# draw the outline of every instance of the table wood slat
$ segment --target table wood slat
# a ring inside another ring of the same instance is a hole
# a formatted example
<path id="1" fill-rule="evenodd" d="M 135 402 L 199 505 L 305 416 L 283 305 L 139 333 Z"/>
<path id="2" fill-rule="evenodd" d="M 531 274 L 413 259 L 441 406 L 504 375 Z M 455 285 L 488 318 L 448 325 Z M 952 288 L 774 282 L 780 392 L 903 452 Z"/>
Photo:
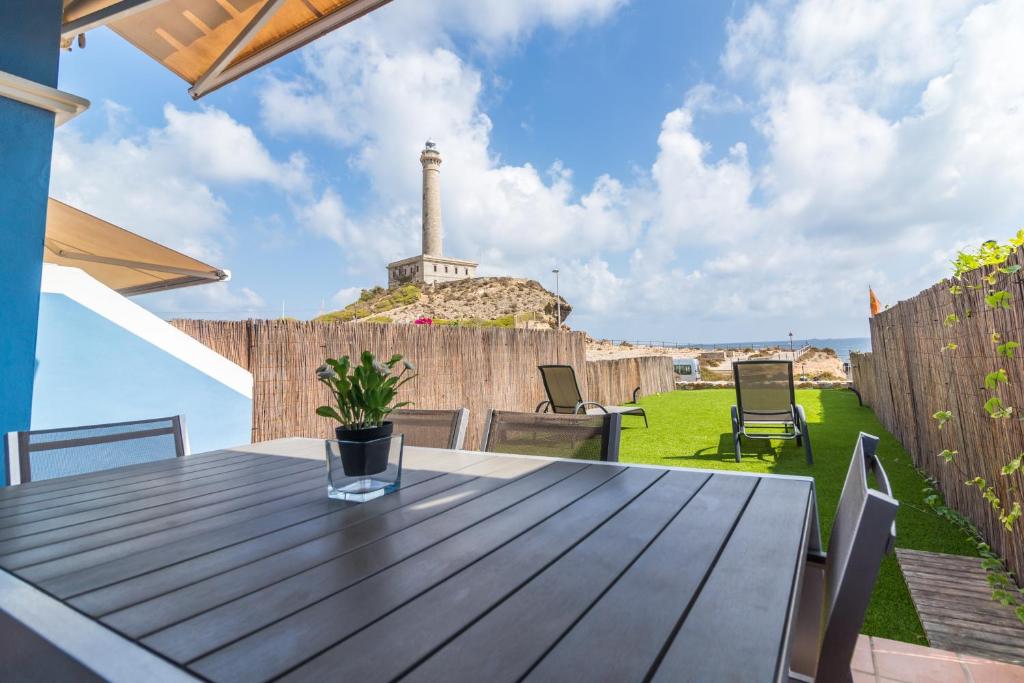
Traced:
<path id="1" fill-rule="evenodd" d="M 698 492 L 653 542 L 647 550 L 561 639 L 556 641 L 525 678 L 530 681 L 577 680 L 584 681 L 641 681 L 646 677 L 706 579 L 757 483 L 757 478 L 715 475 Z M 629 643 L 623 643 L 623 633 L 631 634 Z"/>
<path id="2" fill-rule="evenodd" d="M 641 553 L 710 477 L 703 473 L 669 472 L 618 508 L 609 506 L 600 514 L 579 518 L 575 536 L 569 532 L 562 513 L 499 550 L 293 672 L 292 680 L 324 678 L 343 663 L 356 679 L 377 675 L 387 679 L 399 676 L 416 667 L 407 679 L 420 682 L 454 679 L 498 682 L 517 680 Z M 625 474 L 606 486 L 625 485 Z M 504 643 L 500 651 L 492 647 L 495 641 Z M 429 620 L 431 629 L 416 628 Z M 443 650 L 416 666 L 444 645 Z M 404 643 L 401 648 L 390 647 L 395 642 Z M 552 536 L 565 540 L 555 543 Z"/>
<path id="3" fill-rule="evenodd" d="M 6 560 L 14 567 L 31 567 L 25 571 L 25 576 L 42 582 L 47 589 L 61 597 L 70 597 L 137 574 L 159 568 L 173 559 L 180 561 L 210 549 L 235 542 L 249 529 L 261 530 L 265 524 L 285 526 L 287 520 L 299 521 L 338 510 L 338 503 L 330 501 L 313 483 L 325 481 L 324 468 L 312 463 L 310 468 L 284 482 L 275 479 L 263 491 L 250 493 L 213 514 L 208 514 L 201 508 L 134 525 L 128 524 L 108 532 L 92 534 L 11 555 Z M 411 484 L 443 474 L 437 471 L 409 468 L 405 478 Z M 87 574 L 81 571 L 87 567 L 94 568 Z M 235 527 L 239 522 L 248 522 L 244 527 Z M 223 529 L 220 533 L 200 534 Z M 139 554 L 148 549 L 155 549 L 144 555 Z"/>
<path id="4" fill-rule="evenodd" d="M 537 472 L 421 523 L 384 537 L 375 542 L 222 606 L 142 640 L 179 662 L 190 661 L 273 624 L 294 620 L 294 614 L 309 606 L 326 604 L 328 598 L 377 573 L 448 538 L 471 538 L 465 531 L 474 525 L 494 527 L 481 520 L 493 516 L 535 494 L 549 492 L 552 499 L 559 499 L 566 494 L 562 491 L 583 480 L 583 485 L 595 486 L 590 479 L 570 476 L 585 471 L 585 466 L 554 463 Z"/>
<path id="5" fill-rule="evenodd" d="M 197 457 L 193 467 L 176 469 L 170 472 L 164 471 L 135 476 L 127 476 L 111 482 L 103 482 L 74 486 L 72 494 L 65 489 L 26 496 L 0 504 L 0 523 L 11 516 L 44 509 L 63 508 L 69 505 L 88 500 L 106 499 L 125 492 L 140 492 L 144 490 L 160 489 L 169 474 L 177 481 L 195 481 L 218 474 L 223 470 L 242 467 L 252 467 L 252 457 L 244 454 L 235 454 L 222 458 Z"/>
<path id="6" fill-rule="evenodd" d="M 193 667 L 203 675 L 224 681 L 264 680 L 280 675 L 337 642 L 340 638 L 356 632 L 515 539 L 522 537 L 533 551 L 541 547 L 552 549 L 573 542 L 623 504 L 637 495 L 664 473 L 650 470 L 611 472 L 607 468 L 590 466 L 581 472 L 506 510 L 462 533 L 452 537 L 348 590 L 333 596 L 194 663 Z M 265 648 L 268 640 L 280 643 L 283 636 L 288 638 L 287 647 Z M 557 524 L 540 524 L 557 515 Z M 562 490 L 570 487 L 576 489 L 571 493 Z"/>
<path id="7" fill-rule="evenodd" d="M 254 539 L 242 551 L 249 561 L 226 569 L 214 559 L 213 566 L 222 570 L 206 578 L 194 575 L 184 586 L 104 617 L 105 622 L 126 633 L 139 637 L 170 627 L 188 618 L 220 606 L 357 550 L 376 541 L 434 517 L 508 483 L 502 479 L 464 476 L 468 481 L 445 482 L 456 485 L 433 493 L 427 488 L 423 500 L 416 486 L 381 500 L 379 507 L 372 504 L 286 529 L 281 532 Z M 148 584 L 144 590 L 150 591 L 164 587 L 160 577 L 150 574 L 140 578 Z M 230 562 L 236 563 L 240 552 L 231 552 Z"/>
<path id="8" fill-rule="evenodd" d="M 0 554 L 8 554 L 9 548 L 17 546 L 19 539 L 27 537 L 34 543 L 41 534 L 48 532 L 63 532 L 69 535 L 79 535 L 79 527 L 92 522 L 130 515 L 134 513 L 162 515 L 172 511 L 191 508 L 209 501 L 235 497 L 245 493 L 244 489 L 305 470 L 313 470 L 318 466 L 310 461 L 284 460 L 278 462 L 268 460 L 239 472 L 220 475 L 213 480 L 196 487 L 183 486 L 173 487 L 170 492 L 154 496 L 138 496 L 124 502 L 67 514 L 59 517 L 9 526 L 0 530 Z"/>
<path id="9" fill-rule="evenodd" d="M 322 473 L 314 469 L 253 495 L 240 496 L 237 501 L 217 504 L 212 511 L 206 506 L 163 517 L 152 518 L 27 549 L 4 556 L 4 561 L 14 568 L 26 568 L 26 575 L 43 582 L 57 581 L 65 574 L 124 560 L 149 548 L 157 548 L 175 541 L 177 537 L 186 539 L 195 538 L 194 534 L 213 530 L 261 515 L 292 512 L 305 505 L 323 502 L 324 496 L 318 496 L 312 488 L 316 481 L 323 479 Z M 58 591 L 62 597 L 77 594 L 81 587 Z M 82 581 L 84 585 L 96 585 L 96 580 Z"/>
<path id="10" fill-rule="evenodd" d="M 21 485 L 5 488 L 0 499 L 0 508 L 17 507 L 20 502 L 37 499 L 43 496 L 62 495 L 67 491 L 89 490 L 95 486 L 111 485 L 140 480 L 154 476 L 160 477 L 169 472 L 179 472 L 208 466 L 215 462 L 231 458 L 246 457 L 246 452 L 225 451 L 217 451 L 180 458 L 172 458 L 77 475 L 30 482 L 30 486 Z"/>
<path id="11" fill-rule="evenodd" d="M 422 481 L 414 481 L 420 477 L 405 477 L 403 487 L 393 496 L 387 496 L 364 505 L 341 509 L 318 492 L 317 497 L 329 510 L 329 514 L 297 522 L 290 518 L 290 513 L 269 515 L 227 528 L 217 538 L 222 542 L 212 550 L 207 549 L 215 544 L 204 535 L 203 541 L 192 546 L 183 541 L 175 547 L 176 561 L 149 559 L 157 553 L 142 553 L 113 564 L 114 569 L 121 577 L 116 583 L 78 594 L 69 600 L 72 605 L 95 616 L 102 616 L 163 595 L 317 538 L 337 529 L 331 516 L 345 514 L 345 524 L 354 524 L 452 488 L 476 477 L 473 472 L 448 473 L 421 471 Z M 269 542 L 260 540 L 263 536 L 272 537 Z M 492 461 L 484 458 L 480 465 Z M 88 573 L 98 573 L 98 568 Z"/>
<path id="12" fill-rule="evenodd" d="M 737 680 L 768 681 L 776 679 L 784 653 L 781 649 L 799 574 L 794 564 L 804 562 L 808 540 L 805 536 L 809 497 L 806 492 L 793 504 L 794 487 L 790 481 L 766 478 L 760 481 L 714 567 L 655 672 L 654 681 L 704 680 L 709 681 Z M 708 657 L 717 648 L 727 648 L 729 657 Z"/>
<path id="13" fill-rule="evenodd" d="M 75 637 L 116 644 L 108 656 L 163 666 L 160 682 L 177 680 L 169 666 L 213 683 L 329 680 L 496 681 L 785 680 L 794 599 L 809 538 L 816 533 L 812 482 L 808 478 L 772 477 L 407 447 L 401 489 L 363 505 L 325 497 L 324 441 L 312 439 L 282 440 L 0 489 L 0 593 L 80 620 Z M 944 586 L 942 576 L 924 567 L 922 577 Z M 64 650 L 57 636 L 50 643 L 58 660 Z"/>

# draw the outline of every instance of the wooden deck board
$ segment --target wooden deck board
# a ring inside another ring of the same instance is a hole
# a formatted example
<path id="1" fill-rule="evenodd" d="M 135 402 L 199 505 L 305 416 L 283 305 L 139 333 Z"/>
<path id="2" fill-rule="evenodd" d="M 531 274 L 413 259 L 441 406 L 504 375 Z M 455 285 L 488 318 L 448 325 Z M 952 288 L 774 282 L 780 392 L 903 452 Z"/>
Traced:
<path id="1" fill-rule="evenodd" d="M 1003 606 L 992 600 L 985 573 L 978 558 L 958 556 L 897 548 L 897 557 L 929 641 L 933 647 L 1018 664 L 1024 663 L 1024 625 L 1016 617 L 1012 608 Z"/>

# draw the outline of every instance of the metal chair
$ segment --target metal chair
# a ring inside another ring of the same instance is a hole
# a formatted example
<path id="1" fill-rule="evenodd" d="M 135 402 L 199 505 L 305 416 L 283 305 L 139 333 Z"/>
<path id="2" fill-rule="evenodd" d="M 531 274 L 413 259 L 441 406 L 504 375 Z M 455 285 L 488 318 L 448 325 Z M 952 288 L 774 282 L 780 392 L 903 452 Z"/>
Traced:
<path id="1" fill-rule="evenodd" d="M 393 422 L 395 432 L 403 434 L 405 445 L 449 449 L 463 449 L 469 414 L 465 407 L 453 410 L 399 409 L 390 413 L 387 419 Z"/>
<path id="2" fill-rule="evenodd" d="M 790 662 L 790 681 L 851 681 L 850 663 L 882 559 L 893 550 L 896 534 L 895 519 L 899 504 L 893 496 L 887 476 L 877 456 L 878 437 L 860 433 L 841 494 L 826 553 L 814 550 L 807 558 Z M 868 488 L 868 478 L 872 472 L 879 490 Z"/>
<path id="3" fill-rule="evenodd" d="M 8 433 L 5 438 L 8 481 L 11 485 L 34 481 L 94 472 L 107 469 L 189 455 L 189 447 L 184 415 L 170 417 L 106 424 Z"/>
<path id="4" fill-rule="evenodd" d="M 593 415 L 617 413 L 617 414 L 641 416 L 648 427 L 648 421 L 644 408 L 637 406 L 608 406 L 592 401 L 585 401 L 582 397 L 574 370 L 570 365 L 539 365 L 548 400 L 540 402 L 534 412 L 548 411 L 549 407 L 552 413 L 573 415 L 580 414 Z M 640 390 L 638 386 L 633 393 L 633 403 L 636 402 Z"/>
<path id="5" fill-rule="evenodd" d="M 795 439 L 798 445 L 803 445 L 807 464 L 813 464 L 813 454 L 804 408 L 796 403 L 792 361 L 768 360 L 749 360 L 732 363 L 737 402 L 731 409 L 732 429 L 736 463 L 741 461 L 741 436 L 751 439 Z"/>
<path id="6" fill-rule="evenodd" d="M 482 450 L 489 452 L 618 462 L 621 428 L 621 415 L 614 413 L 595 415 L 558 415 L 534 413 L 523 413 L 492 410 L 489 415 L 483 439 Z"/>

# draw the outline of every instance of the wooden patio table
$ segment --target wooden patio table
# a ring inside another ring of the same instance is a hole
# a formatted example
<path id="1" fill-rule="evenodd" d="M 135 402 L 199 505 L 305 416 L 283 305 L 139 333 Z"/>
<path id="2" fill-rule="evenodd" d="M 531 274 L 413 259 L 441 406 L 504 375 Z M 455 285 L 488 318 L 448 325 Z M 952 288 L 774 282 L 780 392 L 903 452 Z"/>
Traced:
<path id="1" fill-rule="evenodd" d="M 785 681 L 805 553 L 820 546 L 812 479 L 406 447 L 401 490 L 361 505 L 327 499 L 323 441 L 284 439 L 238 448 L 0 489 L 0 680 L 218 681 L 386 681 L 551 681 Z"/>

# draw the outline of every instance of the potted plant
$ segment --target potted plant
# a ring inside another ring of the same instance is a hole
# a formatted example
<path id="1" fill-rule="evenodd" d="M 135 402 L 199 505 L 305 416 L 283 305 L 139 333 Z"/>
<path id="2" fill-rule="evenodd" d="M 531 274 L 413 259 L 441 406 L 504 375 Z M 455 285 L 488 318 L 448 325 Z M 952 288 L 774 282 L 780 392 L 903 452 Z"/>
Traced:
<path id="1" fill-rule="evenodd" d="M 358 364 L 353 364 L 347 355 L 337 359 L 328 359 L 316 371 L 317 379 L 328 388 L 335 404 L 320 406 L 315 410 L 318 415 L 336 420 L 339 424 L 334 430 L 340 446 L 340 455 L 345 475 L 349 477 L 368 477 L 384 471 L 388 464 L 393 426 L 386 418 L 394 409 L 409 405 L 408 401 L 396 402 L 398 391 L 404 384 L 416 376 L 414 366 L 397 353 L 385 362 L 378 361 L 370 351 L 363 351 Z M 397 372 L 393 371 L 400 362 L 402 368 Z"/>

